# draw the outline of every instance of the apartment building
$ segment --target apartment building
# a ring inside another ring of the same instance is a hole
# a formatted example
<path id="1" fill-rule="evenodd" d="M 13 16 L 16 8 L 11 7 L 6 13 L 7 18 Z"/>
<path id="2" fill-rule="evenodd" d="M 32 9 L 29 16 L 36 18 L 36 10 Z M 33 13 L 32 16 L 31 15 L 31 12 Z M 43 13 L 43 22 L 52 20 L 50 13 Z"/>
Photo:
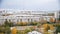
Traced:
<path id="1" fill-rule="evenodd" d="M 29 10 L 24 11 L 20 10 L 21 11 L 14 11 L 4 10 L 0 10 L 0 23 L 3 24 L 5 20 L 5 19 L 10 20 L 15 23 L 23 21 L 21 22 L 32 22 L 36 21 L 39 22 L 43 19 L 49 21 L 49 20 L 51 17 L 55 19 L 55 17 L 56 19 L 58 15 L 58 11 L 53 12 L 45 11 L 29 11 L 31 10 L 27 11 Z"/>

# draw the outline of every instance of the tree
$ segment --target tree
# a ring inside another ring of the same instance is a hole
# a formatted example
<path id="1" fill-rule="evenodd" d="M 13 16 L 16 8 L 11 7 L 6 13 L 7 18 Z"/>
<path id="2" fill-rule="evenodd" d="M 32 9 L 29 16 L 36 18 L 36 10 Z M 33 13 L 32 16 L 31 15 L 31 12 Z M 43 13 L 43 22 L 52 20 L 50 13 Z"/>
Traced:
<path id="1" fill-rule="evenodd" d="M 55 21 L 51 16 L 50 21 L 50 22 L 54 22 Z"/>
<path id="2" fill-rule="evenodd" d="M 12 23 L 10 19 L 9 22 L 9 26 L 12 27 L 13 25 L 13 21 Z"/>
<path id="3" fill-rule="evenodd" d="M 6 19 L 4 23 L 4 26 L 7 26 L 12 27 L 13 25 L 13 24 L 9 19 L 9 23 L 7 19 Z"/>
<path id="4" fill-rule="evenodd" d="M 17 34 L 17 31 L 15 27 L 14 27 L 11 32 L 13 34 Z"/>
<path id="5" fill-rule="evenodd" d="M 4 23 L 4 26 L 9 26 L 9 21 L 8 23 L 7 18 Z"/>
<path id="6" fill-rule="evenodd" d="M 5 31 L 6 34 L 10 34 L 11 32 L 10 27 L 8 26 L 6 26 L 4 31 Z"/>
<path id="7" fill-rule="evenodd" d="M 43 24 L 42 27 L 44 28 L 44 32 L 47 32 L 48 28 L 47 29 L 48 25 L 49 24 Z"/>

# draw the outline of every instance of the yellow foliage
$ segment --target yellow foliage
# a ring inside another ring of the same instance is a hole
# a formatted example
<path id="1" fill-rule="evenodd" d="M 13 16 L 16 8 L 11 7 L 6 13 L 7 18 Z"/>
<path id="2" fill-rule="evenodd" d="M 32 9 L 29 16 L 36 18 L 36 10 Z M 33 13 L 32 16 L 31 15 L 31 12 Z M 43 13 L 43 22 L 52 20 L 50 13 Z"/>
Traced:
<path id="1" fill-rule="evenodd" d="M 47 28 L 48 24 L 43 24 L 42 26 L 45 28 Z"/>
<path id="2" fill-rule="evenodd" d="M 27 25 L 29 23 L 25 22 L 19 22 L 16 24 L 23 25 Z"/>
<path id="3" fill-rule="evenodd" d="M 50 21 L 50 22 L 54 22 L 55 21 L 51 16 Z"/>
<path id="4" fill-rule="evenodd" d="M 50 26 L 50 30 L 54 30 L 54 26 L 52 25 L 48 25 Z"/>
<path id="5" fill-rule="evenodd" d="M 0 34 L 4 34 L 5 33 L 0 33 Z"/>
<path id="6" fill-rule="evenodd" d="M 23 25 L 27 25 L 27 22 L 23 22 L 22 21 Z"/>
<path id="7" fill-rule="evenodd" d="M 13 28 L 11 32 L 13 34 L 17 34 L 17 32 L 16 28 Z"/>
<path id="8" fill-rule="evenodd" d="M 44 28 L 44 32 L 47 32 L 47 29 L 46 31 L 48 24 L 43 24 L 42 27 Z"/>
<path id="9" fill-rule="evenodd" d="M 52 25 L 47 24 L 43 24 L 42 27 L 44 28 L 44 32 L 47 32 L 48 25 L 50 28 L 50 30 L 54 30 L 54 26 Z"/>

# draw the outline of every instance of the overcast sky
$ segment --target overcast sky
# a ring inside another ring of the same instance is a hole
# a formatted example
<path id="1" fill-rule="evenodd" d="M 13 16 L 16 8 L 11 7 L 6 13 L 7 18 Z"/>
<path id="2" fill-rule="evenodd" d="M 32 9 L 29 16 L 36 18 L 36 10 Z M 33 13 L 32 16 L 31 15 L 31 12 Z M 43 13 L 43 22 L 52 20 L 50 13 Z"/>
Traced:
<path id="1" fill-rule="evenodd" d="M 13 9 L 26 10 L 45 10 L 43 11 L 47 10 L 48 11 L 59 10 L 60 8 L 59 3 L 60 5 L 60 0 L 1 0 L 3 1 L 0 0 L 0 9 Z"/>

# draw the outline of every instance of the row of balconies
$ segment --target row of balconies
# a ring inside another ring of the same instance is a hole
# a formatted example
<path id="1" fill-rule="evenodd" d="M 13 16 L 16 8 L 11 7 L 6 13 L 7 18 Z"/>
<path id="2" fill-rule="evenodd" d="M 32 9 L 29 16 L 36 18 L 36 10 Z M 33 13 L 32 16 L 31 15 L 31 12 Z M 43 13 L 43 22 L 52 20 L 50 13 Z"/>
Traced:
<path id="1" fill-rule="evenodd" d="M 29 22 L 34 21 L 32 22 L 37 21 L 38 22 L 42 20 L 42 19 L 45 20 L 49 21 L 50 17 L 55 18 L 51 16 L 39 17 L 25 17 L 27 16 L 20 17 L 16 17 L 18 16 L 14 17 L 13 16 L 7 17 L 6 16 L 2 17 L 4 16 L 0 17 L 0 23 L 4 23 L 5 21 L 5 19 L 10 20 L 13 22 L 17 23 L 18 22 L 22 22 L 20 21 L 25 22 Z"/>

